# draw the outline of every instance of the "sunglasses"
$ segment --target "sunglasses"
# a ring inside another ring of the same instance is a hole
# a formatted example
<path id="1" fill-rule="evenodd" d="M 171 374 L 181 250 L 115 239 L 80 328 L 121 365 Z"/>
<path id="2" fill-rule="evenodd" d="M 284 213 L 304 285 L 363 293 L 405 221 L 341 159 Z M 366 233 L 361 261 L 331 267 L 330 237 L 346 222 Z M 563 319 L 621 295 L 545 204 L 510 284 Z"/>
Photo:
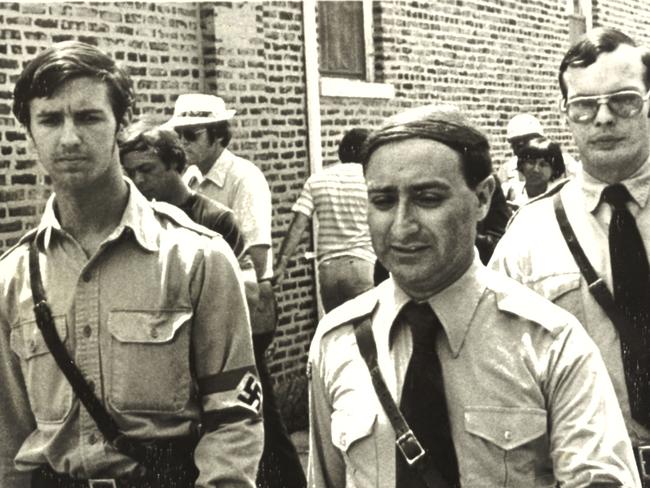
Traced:
<path id="1" fill-rule="evenodd" d="M 591 122 L 596 116 L 601 105 L 606 104 L 612 113 L 621 118 L 629 118 L 635 116 L 642 110 L 644 102 L 650 98 L 650 90 L 644 96 L 640 93 L 634 90 L 624 90 L 618 92 L 602 95 L 577 97 L 567 101 L 561 100 L 560 110 L 573 122 L 583 124 Z"/>
<path id="2" fill-rule="evenodd" d="M 177 133 L 180 139 L 184 139 L 188 142 L 195 142 L 198 138 L 199 134 L 206 131 L 204 127 L 203 129 L 194 130 L 190 129 L 176 129 L 176 133 Z"/>

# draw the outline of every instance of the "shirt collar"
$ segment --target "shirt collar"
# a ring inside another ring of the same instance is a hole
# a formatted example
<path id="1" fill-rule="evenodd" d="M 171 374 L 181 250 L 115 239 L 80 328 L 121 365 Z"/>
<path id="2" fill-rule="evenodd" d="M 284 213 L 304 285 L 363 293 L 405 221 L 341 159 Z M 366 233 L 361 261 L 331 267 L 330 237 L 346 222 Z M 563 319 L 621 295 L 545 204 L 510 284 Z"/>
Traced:
<path id="1" fill-rule="evenodd" d="M 643 208 L 647 204 L 650 193 L 650 158 L 632 175 L 619 183 L 625 186 L 636 203 Z M 595 212 L 600 202 L 602 192 L 608 184 L 590 175 L 583 169 L 576 178 L 579 185 L 583 191 L 586 210 L 591 213 Z"/>
<path id="2" fill-rule="evenodd" d="M 224 186 L 226 176 L 230 169 L 233 163 L 233 154 L 225 147 L 213 165 L 203 178 L 208 179 L 221 188 Z"/>
<path id="3" fill-rule="evenodd" d="M 132 233 L 136 241 L 145 249 L 152 252 L 159 250 L 158 241 L 160 230 L 160 225 L 155 217 L 153 209 L 150 204 L 129 179 L 124 178 L 129 188 L 129 197 L 124 211 L 120 221 L 114 230 L 107 239 L 107 241 L 116 239 L 125 232 Z M 37 236 L 44 249 L 48 248 L 56 235 L 64 232 L 56 214 L 55 205 L 55 196 L 54 192 L 49 198 L 37 229 Z"/>
<path id="4" fill-rule="evenodd" d="M 427 301 L 440 320 L 445 331 L 454 357 L 458 356 L 462 347 L 472 319 L 486 287 L 485 267 L 481 263 L 476 251 L 474 260 L 465 273 L 455 282 L 434 296 L 430 297 Z M 411 298 L 393 280 L 391 275 L 390 279 L 394 288 L 391 299 L 394 313 L 389 324 L 394 323 L 396 317 L 401 309 Z"/>

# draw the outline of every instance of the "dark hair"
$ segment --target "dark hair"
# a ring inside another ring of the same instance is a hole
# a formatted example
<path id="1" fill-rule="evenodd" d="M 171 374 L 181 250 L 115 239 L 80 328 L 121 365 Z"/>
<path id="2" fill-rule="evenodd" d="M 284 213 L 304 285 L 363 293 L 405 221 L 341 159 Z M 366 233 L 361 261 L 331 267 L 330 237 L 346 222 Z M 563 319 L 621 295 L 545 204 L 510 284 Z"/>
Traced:
<path id="1" fill-rule="evenodd" d="M 386 124 L 370 134 L 364 146 L 362 160 L 365 169 L 373 152 L 385 144 L 418 138 L 437 141 L 451 148 L 461 155 L 463 176 L 468 186 L 473 189 L 493 172 L 488 141 L 484 134 L 470 124 L 457 108 L 450 106 L 433 106 L 429 105 L 406 111 L 388 119 Z"/>
<path id="2" fill-rule="evenodd" d="M 538 137 L 529 141 L 519 150 L 517 158 L 517 169 L 521 171 L 524 163 L 531 160 L 542 159 L 546 161 L 550 164 L 552 171 L 550 180 L 552 181 L 565 175 L 566 169 L 562 154 L 561 148 L 559 144 L 542 137 Z"/>
<path id="3" fill-rule="evenodd" d="M 576 43 L 568 50 L 561 62 L 559 70 L 559 83 L 563 99 L 566 100 L 567 96 L 567 87 L 563 77 L 566 70 L 570 67 L 584 68 L 594 63 L 600 54 L 614 51 L 622 44 L 638 47 L 637 43 L 626 34 L 614 28 L 598 28 L 592 30 L 587 33 Z M 642 56 L 642 62 L 645 67 L 644 81 L 646 89 L 650 89 L 650 53 L 646 50 Z"/>
<path id="4" fill-rule="evenodd" d="M 94 46 L 78 41 L 64 41 L 53 45 L 49 48 L 41 52 L 24 68 L 15 85 L 13 96 L 13 113 L 21 124 L 28 128 L 30 124 L 29 102 L 35 98 L 48 98 L 65 83 L 74 79 L 82 77 L 89 77 L 98 79 L 106 83 L 113 112 L 118 129 L 134 101 L 134 93 L 130 77 L 106 54 Z"/>
<path id="5" fill-rule="evenodd" d="M 340 161 L 344 163 L 353 162 L 360 163 L 363 145 L 369 134 L 369 130 L 362 128 L 353 128 L 344 135 L 341 140 L 338 147 L 338 154 Z"/>
<path id="6" fill-rule="evenodd" d="M 232 134 L 229 121 L 222 121 L 212 124 L 206 125 L 208 140 L 211 145 L 216 139 L 221 139 L 221 143 L 222 147 L 226 148 L 231 140 Z"/>
<path id="7" fill-rule="evenodd" d="M 126 154 L 136 151 L 142 151 L 153 150 L 158 156 L 167 169 L 174 168 L 179 174 L 183 171 L 187 162 L 186 156 L 180 140 L 178 136 L 174 130 L 165 128 L 160 126 L 151 118 L 142 118 L 124 129 L 118 137 L 118 142 L 121 161 Z"/>

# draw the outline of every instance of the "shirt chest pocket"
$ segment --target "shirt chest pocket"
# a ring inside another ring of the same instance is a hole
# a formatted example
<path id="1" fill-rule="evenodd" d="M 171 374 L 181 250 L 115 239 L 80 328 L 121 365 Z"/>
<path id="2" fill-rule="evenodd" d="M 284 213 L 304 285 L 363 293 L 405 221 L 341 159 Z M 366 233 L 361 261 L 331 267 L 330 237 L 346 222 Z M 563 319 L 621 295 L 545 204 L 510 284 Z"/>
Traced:
<path id="1" fill-rule="evenodd" d="M 347 476 L 351 478 L 348 482 L 348 486 L 356 486 L 358 482 L 370 482 L 372 486 L 377 486 L 377 479 L 378 473 L 377 469 L 378 457 L 376 436 L 374 432 L 377 420 L 377 413 L 367 412 L 352 412 L 336 410 L 331 414 L 331 430 L 332 444 L 341 451 L 345 458 L 348 471 Z"/>
<path id="2" fill-rule="evenodd" d="M 524 486 L 544 486 L 540 482 L 548 481 L 549 486 L 553 486 L 553 477 L 548 453 L 547 416 L 545 409 L 520 407 L 486 407 L 479 406 L 465 408 L 464 418 L 465 436 L 463 436 L 463 454 L 460 458 L 461 470 L 468 479 L 463 480 L 463 484 L 471 485 L 481 483 L 487 486 L 511 487 Z"/>
<path id="3" fill-rule="evenodd" d="M 71 410 L 73 395 L 72 389 L 57 365 L 46 344 L 35 320 L 30 320 L 20 323 L 11 330 L 10 340 L 11 348 L 21 360 L 21 366 L 32 411 L 38 423 L 60 423 L 65 419 Z M 68 340 L 67 322 L 65 315 L 56 315 L 54 319 L 56 329 L 59 337 L 65 345 Z"/>
<path id="4" fill-rule="evenodd" d="M 190 322 L 193 314 L 189 308 L 178 310 L 123 310 L 109 312 L 108 327 L 111 337 L 110 345 L 109 400 L 112 406 L 119 411 L 133 411 L 174 412 L 184 409 L 189 399 L 191 387 L 190 348 Z"/>

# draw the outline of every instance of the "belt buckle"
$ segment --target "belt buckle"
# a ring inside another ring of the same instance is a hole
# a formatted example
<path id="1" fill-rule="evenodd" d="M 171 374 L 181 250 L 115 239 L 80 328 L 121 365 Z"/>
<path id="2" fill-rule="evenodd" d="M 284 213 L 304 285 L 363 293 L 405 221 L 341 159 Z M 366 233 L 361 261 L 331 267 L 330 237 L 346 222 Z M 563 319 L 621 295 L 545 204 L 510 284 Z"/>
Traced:
<path id="1" fill-rule="evenodd" d="M 89 479 L 88 484 L 89 488 L 118 488 L 115 479 Z"/>
<path id="2" fill-rule="evenodd" d="M 641 445 L 636 447 L 638 453 L 639 459 L 639 463 L 640 473 L 642 480 L 650 480 L 650 455 L 646 459 L 645 455 L 650 454 L 650 444 L 648 445 Z"/>
<path id="3" fill-rule="evenodd" d="M 402 453 L 408 465 L 411 466 L 414 464 L 426 454 L 424 449 L 415 436 L 412 430 L 409 430 L 401 435 L 395 442 Z"/>

